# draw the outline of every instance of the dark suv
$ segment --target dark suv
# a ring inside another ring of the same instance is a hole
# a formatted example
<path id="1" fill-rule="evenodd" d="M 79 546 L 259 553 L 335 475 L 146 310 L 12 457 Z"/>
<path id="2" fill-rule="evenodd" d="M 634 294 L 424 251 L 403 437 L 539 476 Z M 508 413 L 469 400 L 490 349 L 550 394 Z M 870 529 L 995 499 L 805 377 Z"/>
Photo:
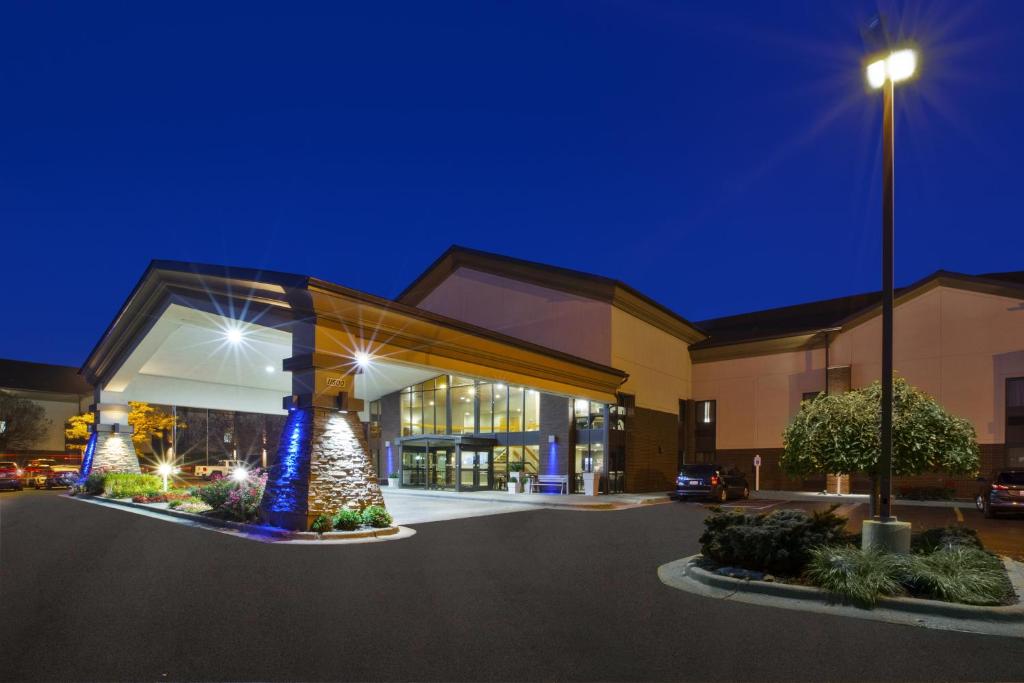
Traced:
<path id="1" fill-rule="evenodd" d="M 986 518 L 993 518 L 1000 512 L 1013 512 L 1024 513 L 1024 469 L 1010 469 L 994 472 L 990 479 L 979 477 L 980 487 L 975 499 L 976 505 Z"/>
<path id="2" fill-rule="evenodd" d="M 718 465 L 708 464 L 684 465 L 677 478 L 675 497 L 679 500 L 685 500 L 691 498 L 705 498 L 720 502 L 725 502 L 730 498 L 749 498 L 749 487 L 744 475 L 736 470 L 726 470 Z"/>

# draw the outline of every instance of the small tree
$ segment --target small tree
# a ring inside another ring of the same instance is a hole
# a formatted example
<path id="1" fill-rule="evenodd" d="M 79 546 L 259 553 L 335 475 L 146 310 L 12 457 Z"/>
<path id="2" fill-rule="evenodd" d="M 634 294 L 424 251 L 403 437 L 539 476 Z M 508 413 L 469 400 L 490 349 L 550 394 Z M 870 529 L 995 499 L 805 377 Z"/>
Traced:
<path id="1" fill-rule="evenodd" d="M 838 394 L 822 395 L 801 405 L 800 412 L 783 433 L 784 451 L 780 462 L 785 472 L 792 475 L 805 475 L 811 473 L 866 473 L 872 479 L 872 512 L 876 512 L 880 490 L 878 463 L 881 453 L 880 443 L 881 385 L 876 382 L 867 388 Z M 976 472 L 981 465 L 974 427 L 966 420 L 947 413 L 935 399 L 908 384 L 903 378 L 894 381 L 892 471 L 896 477 L 940 470 L 956 474 Z"/>
<path id="2" fill-rule="evenodd" d="M 43 407 L 30 400 L 17 397 L 7 392 L 0 391 L 0 452 L 11 450 L 29 449 L 45 436 L 48 427 L 51 421 L 47 419 Z"/>
<path id="3" fill-rule="evenodd" d="M 161 439 L 175 427 L 175 415 L 144 402 L 129 402 L 128 422 L 133 428 L 132 442 L 137 446 L 149 445 L 154 438 Z M 83 451 L 88 440 L 91 426 L 94 422 L 94 415 L 91 411 L 69 418 L 65 426 L 65 439 L 67 448 Z M 177 429 L 184 429 L 188 426 L 179 418 L 177 424 Z"/>

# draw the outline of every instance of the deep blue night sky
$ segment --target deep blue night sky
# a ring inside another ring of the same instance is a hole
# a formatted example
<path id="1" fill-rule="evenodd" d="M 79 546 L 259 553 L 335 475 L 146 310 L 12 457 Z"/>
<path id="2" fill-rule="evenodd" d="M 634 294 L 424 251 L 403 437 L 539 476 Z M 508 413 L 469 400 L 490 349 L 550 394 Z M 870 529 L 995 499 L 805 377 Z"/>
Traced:
<path id="1" fill-rule="evenodd" d="M 863 89 L 859 28 L 877 9 L 876 2 L 616 2 L 539 2 L 279 3 L 3 3 L 0 10 L 0 222 L 3 254 L 0 356 L 79 365 L 152 258 L 195 260 L 305 273 L 393 297 L 452 242 L 620 278 L 692 320 L 878 289 L 880 97 Z M 1024 157 L 1024 1 L 881 3 L 891 22 L 922 45 L 922 76 L 897 94 L 897 281 L 905 284 L 940 268 L 974 273 L 1024 269 L 1020 160 Z"/>

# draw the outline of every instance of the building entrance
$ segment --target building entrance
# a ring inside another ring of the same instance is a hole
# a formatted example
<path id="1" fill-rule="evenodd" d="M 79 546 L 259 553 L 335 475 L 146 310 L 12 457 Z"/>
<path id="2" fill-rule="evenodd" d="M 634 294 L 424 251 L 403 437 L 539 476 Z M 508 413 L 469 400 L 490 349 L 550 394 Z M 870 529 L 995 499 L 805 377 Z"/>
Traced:
<path id="1" fill-rule="evenodd" d="M 408 438 L 400 440 L 401 454 L 400 482 L 402 487 L 461 491 L 488 490 L 493 480 L 493 440 L 455 436 L 449 437 L 434 436 L 427 438 Z"/>

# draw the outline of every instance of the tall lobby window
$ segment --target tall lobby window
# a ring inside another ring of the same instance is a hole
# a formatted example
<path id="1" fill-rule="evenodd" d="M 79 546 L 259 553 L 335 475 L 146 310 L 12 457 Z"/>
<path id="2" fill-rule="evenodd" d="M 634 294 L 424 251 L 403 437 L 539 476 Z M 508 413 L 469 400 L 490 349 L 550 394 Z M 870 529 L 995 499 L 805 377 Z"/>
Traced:
<path id="1" fill-rule="evenodd" d="M 540 392 L 529 389 L 525 393 L 525 400 L 524 415 L 525 431 L 532 432 L 540 430 L 539 417 L 539 412 Z"/>
<path id="2" fill-rule="evenodd" d="M 370 402 L 369 407 L 369 435 L 372 437 L 379 437 L 381 432 L 381 403 L 378 399 Z"/>
<path id="3" fill-rule="evenodd" d="M 589 429 L 589 401 L 582 399 L 575 399 L 573 404 L 575 425 L 577 429 Z"/>
<path id="4" fill-rule="evenodd" d="M 518 432 L 523 431 L 523 407 L 524 391 L 523 387 L 517 386 L 507 386 L 508 419 L 508 431 L 513 432 Z"/>
<path id="5" fill-rule="evenodd" d="M 539 451 L 539 446 L 528 446 L 521 447 L 523 452 L 524 471 L 529 474 L 537 474 L 539 471 L 540 462 Z"/>
<path id="6" fill-rule="evenodd" d="M 495 389 L 493 385 L 489 384 L 478 384 L 476 393 L 479 399 L 479 433 L 490 433 L 497 431 L 496 426 L 498 422 L 494 417 L 495 412 L 493 403 L 495 396 Z"/>
<path id="7" fill-rule="evenodd" d="M 1006 379 L 1006 422 L 1005 437 L 1007 464 L 1012 467 L 1024 467 L 1024 377 Z"/>
<path id="8" fill-rule="evenodd" d="M 696 452 L 699 459 L 713 457 L 716 449 L 716 401 L 712 400 L 695 401 L 695 428 Z"/>
<path id="9" fill-rule="evenodd" d="M 493 424 L 495 433 L 509 432 L 508 414 L 509 402 L 508 394 L 510 389 L 505 385 L 500 383 L 493 385 Z"/>
<path id="10" fill-rule="evenodd" d="M 451 410 L 452 432 L 456 434 L 470 434 L 475 432 L 474 422 L 475 400 L 476 388 L 472 379 L 457 377 L 453 377 L 450 391 L 451 395 Z"/>

